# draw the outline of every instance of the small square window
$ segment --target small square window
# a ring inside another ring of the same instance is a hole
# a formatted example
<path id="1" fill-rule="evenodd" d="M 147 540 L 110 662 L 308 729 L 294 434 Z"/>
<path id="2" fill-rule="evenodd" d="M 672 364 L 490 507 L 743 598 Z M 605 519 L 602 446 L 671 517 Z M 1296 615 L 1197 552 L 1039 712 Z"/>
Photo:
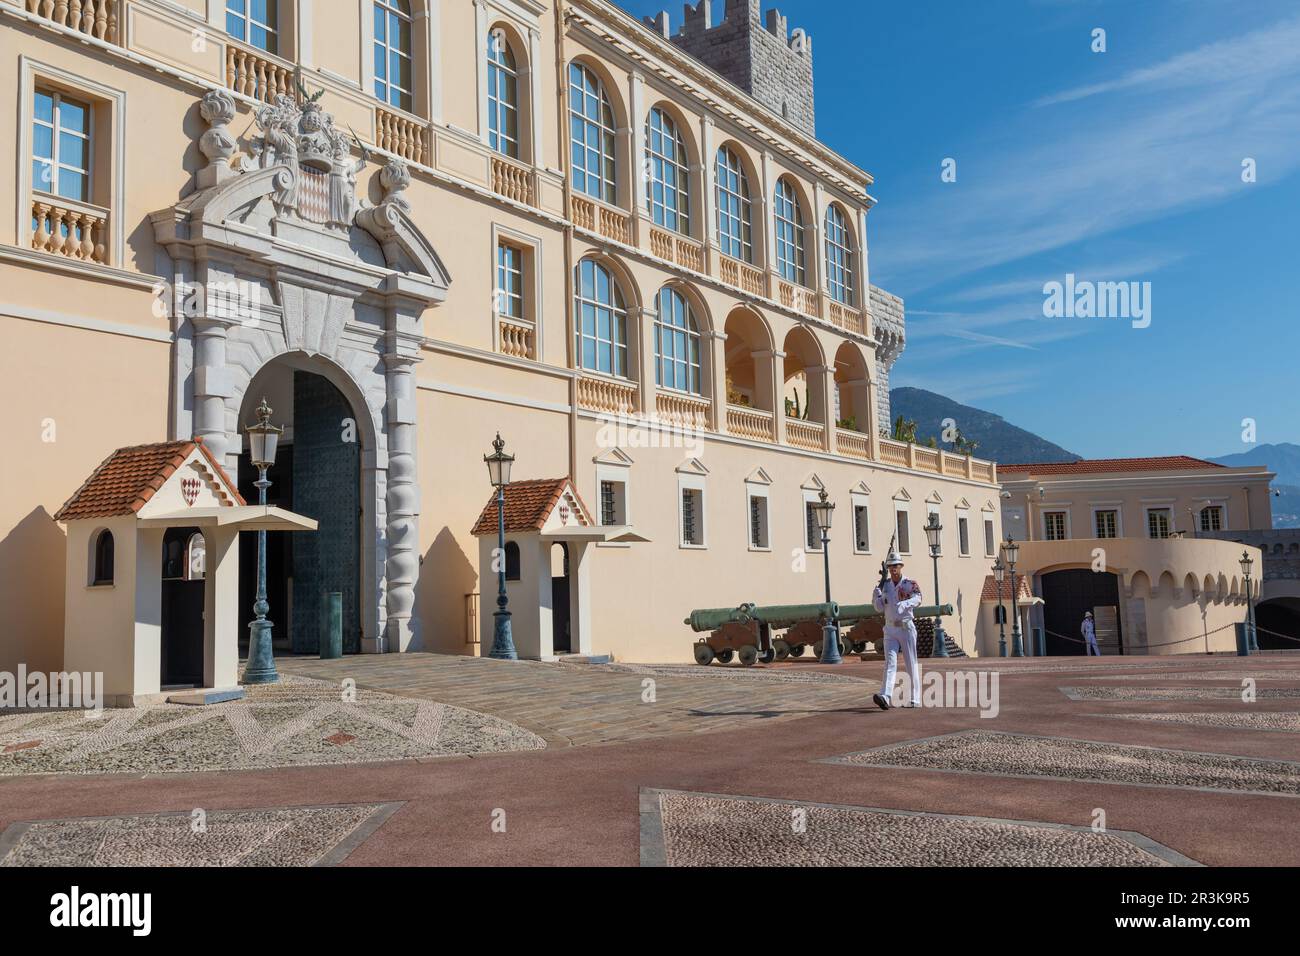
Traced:
<path id="1" fill-rule="evenodd" d="M 1204 532 L 1209 532 L 1222 530 L 1223 526 L 1223 510 L 1221 506 L 1207 506 L 1200 511 L 1200 530 Z"/>
<path id="2" fill-rule="evenodd" d="M 1150 509 L 1147 514 L 1148 522 L 1148 533 L 1150 538 L 1168 538 L 1172 531 L 1172 514 L 1170 509 Z"/>
<path id="3" fill-rule="evenodd" d="M 1095 512 L 1095 534 L 1097 538 L 1117 538 L 1117 510 L 1102 510 Z"/>
<path id="4" fill-rule="evenodd" d="M 1044 517 L 1045 539 L 1050 541 L 1057 540 L 1064 540 L 1066 536 L 1066 512 L 1045 512 Z"/>
<path id="5" fill-rule="evenodd" d="M 612 480 L 600 480 L 600 509 L 601 525 L 606 526 L 617 526 L 626 524 L 626 482 Z"/>

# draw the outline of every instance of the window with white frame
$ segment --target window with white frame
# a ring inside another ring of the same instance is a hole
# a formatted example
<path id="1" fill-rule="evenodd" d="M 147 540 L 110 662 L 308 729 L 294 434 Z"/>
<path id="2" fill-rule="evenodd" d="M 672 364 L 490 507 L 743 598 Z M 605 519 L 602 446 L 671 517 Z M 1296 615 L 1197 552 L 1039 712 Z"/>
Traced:
<path id="1" fill-rule="evenodd" d="M 984 518 L 984 542 L 985 552 L 987 557 L 994 557 L 996 552 L 996 541 L 994 521 L 990 518 Z"/>
<path id="2" fill-rule="evenodd" d="M 854 253 L 851 235 L 843 211 L 833 203 L 827 210 L 825 218 L 825 250 L 827 291 L 834 301 L 850 306 L 854 305 Z"/>
<path id="3" fill-rule="evenodd" d="M 1118 511 L 1111 509 L 1094 511 L 1094 530 L 1096 538 L 1116 538 L 1118 534 Z"/>
<path id="4" fill-rule="evenodd" d="M 646 126 L 646 206 L 652 220 L 657 225 L 675 232 L 689 235 L 689 160 L 684 140 L 672 118 L 663 109 L 655 108 L 650 111 Z"/>
<path id="5" fill-rule="evenodd" d="M 620 526 L 627 523 L 626 512 L 626 481 L 613 478 L 606 478 L 602 477 L 600 481 L 600 523 L 604 526 Z"/>
<path id="6" fill-rule="evenodd" d="M 739 156 L 729 147 L 723 146 L 717 153 L 715 173 L 719 246 L 724 255 L 747 262 L 753 262 L 752 229 L 752 205 L 748 181 Z"/>
<path id="7" fill-rule="evenodd" d="M 663 388 L 697 395 L 701 393 L 701 358 L 700 335 L 691 309 L 685 297 L 676 289 L 666 286 L 660 290 L 655 326 L 656 384 Z"/>
<path id="8" fill-rule="evenodd" d="M 1223 510 L 1222 506 L 1213 505 L 1202 508 L 1199 513 L 1199 525 L 1200 531 L 1205 532 L 1219 531 L 1223 529 Z"/>
<path id="9" fill-rule="evenodd" d="M 821 530 L 816 518 L 814 507 L 817 502 L 806 497 L 804 503 L 805 543 L 806 550 L 819 552 L 822 548 Z"/>
<path id="10" fill-rule="evenodd" d="M 410 111 L 412 106 L 413 73 L 412 60 L 412 18 L 409 0 L 374 0 L 373 10 L 374 20 L 374 94 L 384 104 Z"/>
<path id="11" fill-rule="evenodd" d="M 681 546 L 686 547 L 705 547 L 704 529 L 704 489 L 700 486 L 683 484 L 680 488 L 680 508 Z"/>
<path id="12" fill-rule="evenodd" d="M 958 526 L 959 550 L 959 554 L 963 556 L 970 556 L 969 528 L 969 518 L 963 515 L 959 515 L 957 520 Z"/>
<path id="13" fill-rule="evenodd" d="M 627 377 L 627 345 L 626 309 L 622 292 L 610 271 L 597 261 L 586 259 L 579 264 L 574 308 L 575 318 L 576 355 L 581 368 L 621 377 Z"/>
<path id="14" fill-rule="evenodd" d="M 515 56 L 503 30 L 498 28 L 489 33 L 487 56 L 489 146 L 498 153 L 513 158 L 519 158 L 518 72 Z"/>
<path id="15" fill-rule="evenodd" d="M 774 230 L 777 270 L 780 276 L 787 281 L 807 286 L 807 279 L 804 246 L 804 221 L 797 193 L 794 186 L 788 179 L 783 177 L 777 183 L 774 195 Z"/>
<path id="16" fill-rule="evenodd" d="M 278 0 L 226 0 L 226 32 L 232 37 L 264 51 L 274 54 L 278 53 Z M 376 23 L 379 16 L 376 9 Z"/>
<path id="17" fill-rule="evenodd" d="M 1168 538 L 1172 532 L 1172 511 L 1168 508 L 1153 508 L 1147 510 L 1148 534 L 1149 538 Z"/>
<path id="18" fill-rule="evenodd" d="M 612 204 L 617 201 L 615 138 L 616 130 L 612 107 L 603 84 L 590 69 L 579 63 L 571 63 L 569 71 L 569 95 L 572 185 L 580 193 Z"/>
<path id="19" fill-rule="evenodd" d="M 896 520 L 896 549 L 901 554 L 910 554 L 910 541 L 909 510 L 896 506 L 895 516 Z"/>
<path id="20" fill-rule="evenodd" d="M 870 553 L 870 530 L 869 507 L 862 499 L 855 499 L 853 505 L 853 521 L 854 547 L 855 553 Z"/>
<path id="21" fill-rule="evenodd" d="M 507 317 L 521 320 L 525 319 L 524 278 L 524 251 L 511 243 L 499 240 L 497 248 L 496 279 L 496 292 L 495 303 L 498 314 Z"/>
<path id="22" fill-rule="evenodd" d="M 91 202 L 91 107 L 86 103 L 66 96 L 59 92 L 37 88 L 34 95 L 32 155 L 32 182 L 35 189 L 76 201 Z"/>
<path id="23" fill-rule="evenodd" d="M 770 546 L 768 511 L 768 497 L 766 493 L 760 493 L 755 489 L 751 487 L 748 494 L 748 521 L 749 549 L 754 550 L 768 550 Z"/>
<path id="24" fill-rule="evenodd" d="M 1066 513 L 1061 511 L 1052 511 L 1043 513 L 1044 533 L 1045 540 L 1051 541 L 1056 540 L 1064 540 L 1066 536 Z"/>

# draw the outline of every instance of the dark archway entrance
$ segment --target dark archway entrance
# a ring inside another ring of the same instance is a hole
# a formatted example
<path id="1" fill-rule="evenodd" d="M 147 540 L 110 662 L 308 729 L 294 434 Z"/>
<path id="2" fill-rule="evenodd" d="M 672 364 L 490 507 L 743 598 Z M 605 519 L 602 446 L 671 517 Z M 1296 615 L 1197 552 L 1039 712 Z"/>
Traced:
<path id="1" fill-rule="evenodd" d="M 205 597 L 203 536 L 197 527 L 168 528 L 164 534 L 161 590 L 160 687 L 202 686 L 204 678 L 204 607 Z"/>
<path id="2" fill-rule="evenodd" d="M 319 654 L 324 616 L 322 606 L 327 592 L 341 592 L 343 600 L 343 652 L 359 653 L 361 636 L 360 590 L 361 566 L 361 432 L 348 399 L 326 377 L 304 370 L 285 367 L 265 385 L 279 394 L 271 400 L 276 424 L 288 426 L 274 465 L 269 472 L 268 502 L 319 521 L 317 533 L 300 535 L 272 531 L 267 536 L 267 588 L 276 651 L 303 654 Z M 256 534 L 240 535 L 240 597 L 244 628 L 240 639 L 246 644 L 256 585 Z M 238 486 L 246 501 L 257 502 L 256 473 L 245 451 L 240 457 Z M 245 403 L 260 400 L 259 381 L 250 387 Z"/>
<path id="3" fill-rule="evenodd" d="M 1123 654 L 1123 644 L 1119 614 L 1119 593 L 1117 576 L 1109 572 L 1095 572 L 1089 569 L 1065 569 L 1042 574 L 1041 579 L 1046 648 L 1048 656 L 1079 655 L 1086 653 L 1079 628 L 1087 611 L 1093 611 L 1099 648 L 1103 654 Z"/>
<path id="4" fill-rule="evenodd" d="M 552 585 L 553 654 L 572 653 L 571 627 L 570 568 L 568 545 L 562 541 L 551 546 Z"/>
<path id="5" fill-rule="evenodd" d="M 1295 649 L 1300 646 L 1300 598 L 1292 597 L 1269 599 L 1255 606 L 1255 614 L 1258 646 L 1262 650 Z"/>

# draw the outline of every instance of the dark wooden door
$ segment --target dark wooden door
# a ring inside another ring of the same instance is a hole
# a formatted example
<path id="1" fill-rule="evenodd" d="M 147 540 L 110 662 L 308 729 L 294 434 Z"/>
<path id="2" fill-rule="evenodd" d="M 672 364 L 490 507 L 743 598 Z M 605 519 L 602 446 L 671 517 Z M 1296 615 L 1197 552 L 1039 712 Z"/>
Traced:
<path id="1" fill-rule="evenodd" d="M 1093 611 L 1095 618 L 1100 608 L 1118 607 L 1119 603 L 1118 582 L 1115 574 L 1107 572 L 1095 572 L 1089 569 L 1067 569 L 1044 574 L 1041 579 L 1047 655 L 1084 655 L 1085 649 L 1080 628 L 1086 612 Z M 1118 646 L 1102 647 L 1103 653 L 1122 652 L 1123 638 L 1117 618 L 1115 628 L 1119 639 Z"/>

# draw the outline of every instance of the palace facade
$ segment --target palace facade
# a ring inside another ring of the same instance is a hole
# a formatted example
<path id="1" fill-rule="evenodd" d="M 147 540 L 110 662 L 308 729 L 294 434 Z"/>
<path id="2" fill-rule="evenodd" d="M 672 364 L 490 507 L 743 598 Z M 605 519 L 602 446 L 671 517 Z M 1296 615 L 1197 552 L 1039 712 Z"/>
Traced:
<path id="1" fill-rule="evenodd" d="M 1003 530 L 993 463 L 888 439 L 888 375 L 906 340 L 902 301 L 871 284 L 868 249 L 871 176 L 815 139 L 811 39 L 750 0 L 717 17 L 702 0 L 677 32 L 664 14 L 645 24 L 602 0 L 0 0 L 0 54 L 15 93 L 0 104 L 12 161 L 0 165 L 0 302 L 2 435 L 11 464 L 0 481 L 0 668 L 60 669 L 65 645 L 65 580 L 78 589 L 78 620 L 112 607 L 113 580 L 95 572 L 96 545 L 69 556 L 67 528 L 53 517 L 116 448 L 198 438 L 248 502 L 257 501 L 244 433 L 264 396 L 285 430 L 271 478 L 270 503 L 318 522 L 316 532 L 269 534 L 268 598 L 281 652 L 319 650 L 323 594 L 342 593 L 345 651 L 480 653 L 496 593 L 491 552 L 473 534 L 492 493 L 483 459 L 498 431 L 516 459 L 512 478 L 553 497 L 513 506 L 508 591 L 527 655 L 591 653 L 638 661 L 689 661 L 691 608 L 821 601 L 823 555 L 808 505 L 824 490 L 837 505 L 829 555 L 833 595 L 843 603 L 867 601 L 892 535 L 929 597 L 934 577 L 923 526 L 932 511 L 943 523 L 939 598 L 957 609 L 944 628 L 969 653 L 997 651 L 979 616 L 986 575 Z M 188 626 L 167 602 L 133 633 L 165 646 Z M 253 616 L 252 534 L 239 544 L 238 630 Z"/>

